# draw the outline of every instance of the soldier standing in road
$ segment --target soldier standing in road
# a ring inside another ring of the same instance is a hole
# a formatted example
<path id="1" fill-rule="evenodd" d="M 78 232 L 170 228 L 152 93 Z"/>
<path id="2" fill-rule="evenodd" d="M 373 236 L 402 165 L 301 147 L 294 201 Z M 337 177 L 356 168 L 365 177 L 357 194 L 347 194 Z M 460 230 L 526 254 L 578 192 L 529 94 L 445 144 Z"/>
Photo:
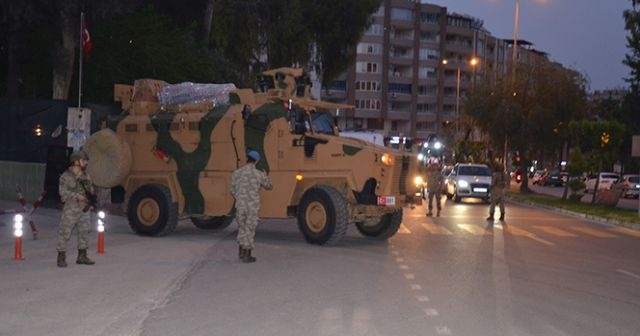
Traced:
<path id="1" fill-rule="evenodd" d="M 71 166 L 60 176 L 59 183 L 59 192 L 63 205 L 61 221 L 58 229 L 57 246 L 58 255 L 57 262 L 57 267 L 67 267 L 66 258 L 66 253 L 67 243 L 74 228 L 76 229 L 78 239 L 77 241 L 78 255 L 76 264 L 93 265 L 94 261 L 88 258 L 87 254 L 88 244 L 88 236 L 90 216 L 87 194 L 93 192 L 93 186 L 90 178 L 86 171 L 89 158 L 85 151 L 76 151 L 71 154 L 70 158 Z"/>
<path id="2" fill-rule="evenodd" d="M 507 178 L 505 173 L 500 165 L 494 162 L 490 194 L 491 202 L 489 210 L 489 215 L 486 220 L 493 220 L 496 204 L 498 204 L 500 209 L 500 215 L 499 220 L 504 221 L 505 212 L 504 199 L 505 189 L 508 185 L 509 181 Z"/>
<path id="3" fill-rule="evenodd" d="M 433 209 L 432 202 L 435 197 L 437 211 L 436 216 L 440 217 L 441 207 L 441 194 L 444 181 L 441 171 L 440 166 L 435 160 L 428 165 L 427 170 L 427 175 L 428 207 L 428 211 L 427 216 L 433 216 L 432 209 Z"/>
<path id="4" fill-rule="evenodd" d="M 255 164 L 261 159 L 259 153 L 255 151 L 249 151 L 247 155 L 247 163 L 233 172 L 231 183 L 231 192 L 235 199 L 235 204 L 236 212 L 235 217 L 238 224 L 238 232 L 237 239 L 239 246 L 239 259 L 243 262 L 248 263 L 255 262 L 256 258 L 251 255 L 254 245 L 255 232 L 258 222 L 258 214 L 260 207 L 260 197 L 259 193 L 261 186 L 268 190 L 272 189 L 272 185 L 270 180 L 265 173 L 255 168 Z"/>

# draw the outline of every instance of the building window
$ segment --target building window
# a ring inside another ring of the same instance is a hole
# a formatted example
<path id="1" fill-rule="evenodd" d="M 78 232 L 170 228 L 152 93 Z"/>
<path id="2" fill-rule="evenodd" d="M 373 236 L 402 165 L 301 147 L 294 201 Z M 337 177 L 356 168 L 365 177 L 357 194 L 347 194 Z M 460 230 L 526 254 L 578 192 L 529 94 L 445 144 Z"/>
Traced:
<path id="1" fill-rule="evenodd" d="M 370 118 L 368 119 L 367 120 L 367 127 L 370 129 L 377 129 L 379 130 L 384 128 L 384 120 L 381 118 Z"/>
<path id="2" fill-rule="evenodd" d="M 337 81 L 333 81 L 329 89 L 332 90 L 342 91 L 346 91 L 346 81 L 344 80 L 335 80 Z"/>
<path id="3" fill-rule="evenodd" d="M 379 110 L 381 106 L 380 100 L 378 99 L 356 99 L 355 102 L 355 107 L 361 109 Z"/>
<path id="4" fill-rule="evenodd" d="M 416 125 L 416 130 L 423 131 L 434 131 L 435 129 L 435 123 L 431 122 L 417 122 Z"/>
<path id="5" fill-rule="evenodd" d="M 362 129 L 363 127 L 363 119 L 361 118 L 354 118 L 353 123 L 354 129 Z"/>
<path id="6" fill-rule="evenodd" d="M 374 81 L 358 81 L 355 83 L 355 87 L 356 91 L 364 91 L 379 92 L 381 91 L 381 87 L 380 82 Z"/>
<path id="7" fill-rule="evenodd" d="M 417 113 L 421 113 L 422 114 L 427 113 L 431 113 L 435 112 L 435 105 L 433 104 L 417 104 L 416 107 Z"/>
<path id="8" fill-rule="evenodd" d="M 438 91 L 437 86 L 418 86 L 418 93 L 419 95 L 430 96 L 436 96 Z"/>
<path id="9" fill-rule="evenodd" d="M 435 68 L 429 67 L 420 67 L 418 73 L 419 78 L 422 79 L 428 79 L 435 78 L 437 77 L 437 73 Z"/>
<path id="10" fill-rule="evenodd" d="M 436 43 L 440 41 L 440 33 L 438 32 L 426 32 L 422 31 L 420 34 L 420 40 L 423 42 L 436 42 Z"/>
<path id="11" fill-rule="evenodd" d="M 422 60 L 435 59 L 439 59 L 440 57 L 439 50 L 435 49 L 427 48 L 421 48 L 419 51 L 419 59 Z"/>
<path id="12" fill-rule="evenodd" d="M 357 62 L 356 65 L 356 69 L 358 73 L 379 73 L 379 71 L 380 67 L 378 63 L 372 62 Z"/>
<path id="13" fill-rule="evenodd" d="M 399 8 L 392 8 L 391 11 L 391 18 L 392 20 L 405 21 L 413 21 L 413 11 L 409 9 Z"/>
<path id="14" fill-rule="evenodd" d="M 394 93 L 407 94 L 411 94 L 411 85 L 409 84 L 405 84 L 389 83 L 389 92 Z"/>
<path id="15" fill-rule="evenodd" d="M 382 52 L 382 46 L 381 44 L 373 43 L 359 43 L 357 47 L 357 53 L 360 54 L 380 55 Z"/>
<path id="16" fill-rule="evenodd" d="M 366 32 L 365 35 L 372 36 L 382 36 L 383 34 L 383 26 L 380 24 L 372 24 Z"/>
<path id="17" fill-rule="evenodd" d="M 438 13 L 421 12 L 420 15 L 420 19 L 422 23 L 435 24 L 439 24 L 440 16 L 440 14 Z"/>

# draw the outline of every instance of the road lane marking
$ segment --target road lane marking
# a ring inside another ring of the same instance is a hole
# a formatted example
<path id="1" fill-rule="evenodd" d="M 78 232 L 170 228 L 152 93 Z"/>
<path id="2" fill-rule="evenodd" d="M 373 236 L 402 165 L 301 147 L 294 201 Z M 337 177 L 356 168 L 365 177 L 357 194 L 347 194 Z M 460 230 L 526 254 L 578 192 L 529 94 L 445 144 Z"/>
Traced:
<path id="1" fill-rule="evenodd" d="M 415 291 L 422 290 L 422 289 L 421 285 L 417 284 L 410 284 L 410 288 Z"/>
<path id="2" fill-rule="evenodd" d="M 619 236 L 605 232 L 586 227 L 577 227 L 573 226 L 575 227 L 571 227 L 571 229 L 594 237 L 601 238 L 616 238 Z"/>
<path id="3" fill-rule="evenodd" d="M 486 231 L 486 230 L 475 225 L 465 224 L 457 224 L 457 226 L 461 229 L 470 233 L 474 235 L 480 236 L 485 234 L 492 235 L 491 231 Z"/>
<path id="4" fill-rule="evenodd" d="M 439 312 L 436 309 L 432 308 L 428 308 L 424 309 L 425 314 L 430 317 L 439 316 Z"/>
<path id="5" fill-rule="evenodd" d="M 439 235 L 452 235 L 453 233 L 449 230 L 444 227 L 430 223 L 422 223 L 422 225 L 430 234 Z"/>
<path id="6" fill-rule="evenodd" d="M 626 275 L 637 279 L 640 280 L 640 275 L 638 275 L 632 272 L 621 269 L 617 269 L 617 272 L 621 273 Z"/>
<path id="7" fill-rule="evenodd" d="M 430 299 L 426 296 L 416 296 L 416 299 L 420 302 L 428 302 L 429 300 Z"/>
<path id="8" fill-rule="evenodd" d="M 526 230 L 511 226 L 495 225 L 494 224 L 494 228 L 501 230 L 502 230 L 507 233 L 515 236 L 519 236 L 529 238 L 540 243 L 550 246 L 555 246 L 555 244 L 553 243 L 538 237 L 534 234 Z"/>
<path id="9" fill-rule="evenodd" d="M 547 226 L 533 226 L 534 228 L 559 237 L 577 237 L 577 235 L 567 231 L 559 229 L 555 227 Z"/>
<path id="10" fill-rule="evenodd" d="M 396 258 L 396 262 L 404 262 L 404 258 Z"/>
<path id="11" fill-rule="evenodd" d="M 405 273 L 404 275 L 407 280 L 411 280 L 415 279 L 415 275 L 411 273 Z"/>
<path id="12" fill-rule="evenodd" d="M 627 228 L 621 227 L 617 227 L 619 228 L 614 228 L 610 230 L 623 234 L 635 237 L 640 237 L 640 231 L 634 230 Z"/>
<path id="13" fill-rule="evenodd" d="M 411 231 L 403 224 L 401 224 L 401 225 L 397 232 L 401 234 L 411 234 Z"/>

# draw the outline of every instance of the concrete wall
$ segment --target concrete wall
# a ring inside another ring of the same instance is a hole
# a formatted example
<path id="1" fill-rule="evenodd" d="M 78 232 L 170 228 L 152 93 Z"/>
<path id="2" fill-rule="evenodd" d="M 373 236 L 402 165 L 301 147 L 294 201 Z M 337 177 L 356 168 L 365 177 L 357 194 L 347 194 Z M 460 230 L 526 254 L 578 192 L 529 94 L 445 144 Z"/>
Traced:
<path id="1" fill-rule="evenodd" d="M 36 201 L 40 194 L 44 189 L 44 185 L 46 168 L 46 164 L 42 163 L 31 163 L 8 161 L 0 161 L 0 199 L 7 200 L 16 200 L 16 207 L 18 207 L 16 190 L 17 186 L 21 188 L 23 195 L 29 205 Z"/>

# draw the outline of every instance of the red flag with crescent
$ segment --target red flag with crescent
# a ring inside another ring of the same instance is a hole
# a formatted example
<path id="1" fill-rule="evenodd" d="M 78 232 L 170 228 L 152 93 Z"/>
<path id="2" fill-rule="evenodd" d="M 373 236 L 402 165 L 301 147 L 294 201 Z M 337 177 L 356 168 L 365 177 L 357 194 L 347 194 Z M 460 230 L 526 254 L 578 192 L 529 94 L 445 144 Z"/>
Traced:
<path id="1" fill-rule="evenodd" d="M 85 61 L 89 61 L 90 51 L 91 51 L 93 47 L 86 21 L 83 20 L 82 31 L 82 45 L 83 53 Z"/>

